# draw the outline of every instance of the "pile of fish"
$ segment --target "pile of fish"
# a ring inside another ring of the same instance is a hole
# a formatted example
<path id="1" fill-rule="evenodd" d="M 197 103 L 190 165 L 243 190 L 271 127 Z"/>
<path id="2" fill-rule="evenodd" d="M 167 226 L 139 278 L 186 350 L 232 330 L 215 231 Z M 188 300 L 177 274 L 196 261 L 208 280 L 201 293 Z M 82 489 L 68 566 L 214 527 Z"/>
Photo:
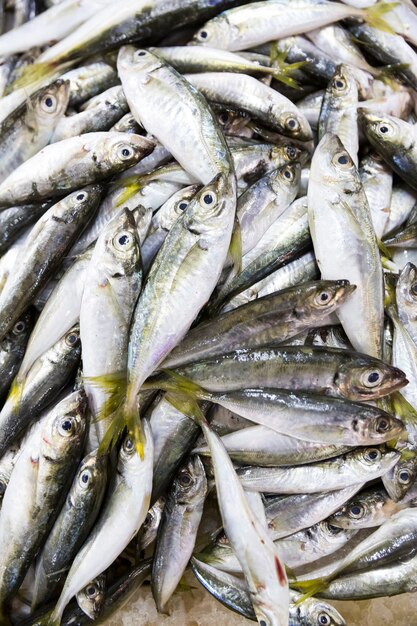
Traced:
<path id="1" fill-rule="evenodd" d="M 417 9 L 410 0 L 387 2 L 371 0 L 122 0 L 2 0 L 0 26 L 0 625 L 71 626 L 102 622 L 128 602 L 142 584 L 150 585 L 158 612 L 167 613 L 176 588 L 200 584 L 222 604 L 262 626 L 341 626 L 346 622 L 327 600 L 356 600 L 403 593 L 417 589 L 417 23 Z"/>

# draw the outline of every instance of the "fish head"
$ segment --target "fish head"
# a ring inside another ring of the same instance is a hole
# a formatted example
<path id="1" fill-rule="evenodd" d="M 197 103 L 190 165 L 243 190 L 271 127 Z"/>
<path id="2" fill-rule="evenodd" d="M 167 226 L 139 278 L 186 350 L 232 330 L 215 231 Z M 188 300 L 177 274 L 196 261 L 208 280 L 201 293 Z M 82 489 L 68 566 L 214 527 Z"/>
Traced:
<path id="1" fill-rule="evenodd" d="M 361 528 L 366 527 L 368 522 L 372 525 L 372 522 L 377 512 L 383 508 L 389 496 L 381 490 L 362 492 L 355 496 L 331 516 L 328 519 L 329 522 L 342 528 Z"/>
<path id="2" fill-rule="evenodd" d="M 346 623 L 336 609 L 325 602 L 314 598 L 308 598 L 297 606 L 297 622 L 302 626 L 346 626 Z"/>
<path id="3" fill-rule="evenodd" d="M 193 185 L 186 188 L 182 189 L 169 199 L 165 204 L 167 212 L 173 213 L 177 216 L 182 215 L 188 206 L 191 200 L 197 192 L 201 187 L 200 185 Z"/>
<path id="4" fill-rule="evenodd" d="M 300 144 L 289 143 L 283 146 L 274 146 L 271 151 L 273 160 L 278 160 L 279 164 L 284 160 L 290 163 L 297 162 L 303 165 L 307 162 L 311 154 L 309 150 L 305 147 Z"/>
<path id="5" fill-rule="evenodd" d="M 338 191 L 342 189 L 347 193 L 357 192 L 361 187 L 361 183 L 359 175 L 355 165 L 350 155 L 343 145 L 339 137 L 331 133 L 326 133 L 322 138 L 317 147 L 312 160 L 310 174 L 310 178 L 327 186 L 335 186 Z"/>
<path id="6" fill-rule="evenodd" d="M 62 358 L 68 357 L 76 359 L 80 356 L 81 352 L 80 329 L 79 324 L 75 324 L 55 345 L 55 353 L 54 358 L 57 362 Z"/>
<path id="7" fill-rule="evenodd" d="M 397 284 L 396 291 L 398 304 L 403 303 L 407 305 L 416 306 L 417 304 L 417 267 L 411 263 L 407 263 L 400 273 Z"/>
<path id="8" fill-rule="evenodd" d="M 334 381 L 341 396 L 351 400 L 369 400 L 376 399 L 389 394 L 405 386 L 408 382 L 403 371 L 377 359 L 366 355 L 354 355 L 346 353 L 347 357 L 353 356 L 339 365 Z"/>
<path id="9" fill-rule="evenodd" d="M 417 476 L 417 456 L 414 455 L 410 458 L 401 458 L 398 462 L 383 478 L 384 485 L 390 496 L 395 502 L 403 498 L 410 488 L 415 483 Z"/>
<path id="10" fill-rule="evenodd" d="M 87 400 L 83 391 L 76 391 L 53 408 L 42 432 L 42 454 L 50 459 L 63 459 L 70 455 L 74 449 L 78 447 L 85 434 L 87 422 L 86 420 L 87 404 Z"/>
<path id="11" fill-rule="evenodd" d="M 184 215 L 184 223 L 187 228 L 193 232 L 201 232 L 204 230 L 218 229 L 217 217 L 221 219 L 224 214 L 229 212 L 235 206 L 236 196 L 234 174 L 218 174 L 209 184 L 204 186 L 194 197 L 189 204 Z"/>
<path id="12" fill-rule="evenodd" d="M 105 599 L 107 586 L 106 583 L 106 576 L 102 574 L 90 582 L 80 591 L 76 595 L 77 603 L 84 613 L 92 620 L 96 620 L 102 610 Z"/>
<path id="13" fill-rule="evenodd" d="M 284 135 L 302 141 L 310 141 L 314 137 L 309 123 L 307 119 L 303 114 L 299 112 L 295 106 L 288 110 L 282 110 L 282 104 L 272 105 L 271 109 L 275 114 L 278 119 Z"/>
<path id="14" fill-rule="evenodd" d="M 209 46 L 214 48 L 227 49 L 227 44 L 229 41 L 231 32 L 237 32 L 238 28 L 229 22 L 227 15 L 223 14 L 223 15 L 220 14 L 207 22 L 195 33 L 190 43 L 193 45 L 198 45 Z"/>
<path id="15" fill-rule="evenodd" d="M 76 476 L 74 483 L 74 489 L 71 490 L 70 495 L 71 501 L 74 508 L 81 508 L 85 506 L 85 502 L 90 496 L 94 496 L 97 492 L 97 484 L 106 480 L 106 467 L 107 461 L 105 455 L 98 455 L 97 449 L 84 458 Z"/>
<path id="16" fill-rule="evenodd" d="M 360 434 L 364 441 L 376 445 L 390 440 L 397 439 L 404 433 L 405 428 L 404 424 L 401 420 L 381 409 L 369 406 L 364 406 L 359 417 L 352 418 L 351 425 L 352 430 Z"/>
<path id="17" fill-rule="evenodd" d="M 110 274 L 112 280 L 130 276 L 140 268 L 140 244 L 139 237 L 135 221 L 131 211 L 127 208 L 123 208 L 120 214 L 113 219 L 106 227 L 102 238 L 97 243 L 102 249 L 102 255 L 105 260 L 106 271 Z"/>
<path id="18" fill-rule="evenodd" d="M 357 100 L 358 96 L 357 84 L 353 74 L 349 67 L 349 66 L 341 64 L 337 68 L 328 86 L 328 93 L 330 93 L 333 101 L 341 101 L 344 108 L 348 103 L 352 103 Z"/>
<path id="19" fill-rule="evenodd" d="M 384 473 L 391 469 L 398 461 L 400 457 L 400 453 L 394 450 L 390 450 L 382 445 L 378 447 L 368 447 L 360 448 L 349 454 L 349 462 L 353 468 L 357 468 L 361 475 L 368 472 L 372 476 L 374 476 L 376 470 L 384 470 L 383 473 Z"/>
<path id="20" fill-rule="evenodd" d="M 253 133 L 247 126 L 251 120 L 250 116 L 246 112 L 233 110 L 222 106 L 213 105 L 213 109 L 216 118 L 224 134 L 234 136 L 234 135 L 251 137 Z"/>
<path id="21" fill-rule="evenodd" d="M 104 160 L 110 163 L 112 166 L 122 170 L 126 169 L 135 164 L 144 157 L 151 153 L 155 146 L 155 142 L 136 134 L 121 133 L 111 132 L 103 141 L 100 151 Z"/>
<path id="22" fill-rule="evenodd" d="M 52 124 L 54 120 L 62 116 L 65 112 L 68 105 L 70 93 L 70 81 L 68 80 L 58 79 L 46 87 L 40 90 L 35 99 L 34 103 L 32 104 L 34 113 L 38 122 L 43 122 L 46 124 Z"/>
<path id="23" fill-rule="evenodd" d="M 301 165 L 296 162 L 292 163 L 289 163 L 281 167 L 276 171 L 271 173 L 271 186 L 274 192 L 280 192 L 283 188 L 289 191 L 293 190 L 299 186 L 301 174 Z"/>
<path id="24" fill-rule="evenodd" d="M 179 503 L 190 504 L 193 500 L 200 497 L 202 492 L 205 493 L 207 486 L 207 482 L 203 463 L 198 455 L 193 455 L 186 464 L 182 466 L 178 472 L 173 485 L 173 495 L 176 502 Z"/>
<path id="25" fill-rule="evenodd" d="M 331 314 L 339 306 L 355 291 L 357 285 L 352 285 L 346 280 L 342 280 L 328 281 L 323 280 L 319 281 L 315 281 L 309 285 L 305 284 L 305 291 L 303 300 L 301 305 L 312 318 L 316 317 L 321 318 Z"/>
<path id="26" fill-rule="evenodd" d="M 143 73 L 143 79 L 144 81 L 148 80 L 147 75 L 151 72 L 165 66 L 166 64 L 163 59 L 147 49 L 138 49 L 131 45 L 127 45 L 120 48 L 117 59 L 117 66 L 119 70 L 138 72 Z"/>
<path id="27" fill-rule="evenodd" d="M 399 154 L 408 148 L 411 138 L 411 125 L 395 117 L 371 112 L 365 109 L 359 109 L 359 119 L 364 130 L 367 138 L 382 156 L 387 156 Z"/>

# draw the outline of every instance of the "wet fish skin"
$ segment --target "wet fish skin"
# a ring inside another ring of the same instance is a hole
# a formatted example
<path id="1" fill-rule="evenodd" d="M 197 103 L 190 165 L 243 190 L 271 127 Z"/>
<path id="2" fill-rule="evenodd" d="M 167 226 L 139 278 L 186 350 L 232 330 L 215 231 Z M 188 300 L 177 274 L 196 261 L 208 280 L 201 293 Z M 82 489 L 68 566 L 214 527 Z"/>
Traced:
<path id="1" fill-rule="evenodd" d="M 0 239 L 0 255 L 3 255 L 19 237 L 23 233 L 26 228 L 36 222 L 46 211 L 50 207 L 50 203 L 43 203 L 45 204 L 23 205 L 24 206 L 11 207 L 0 212 L 0 226 L 1 230 Z"/>

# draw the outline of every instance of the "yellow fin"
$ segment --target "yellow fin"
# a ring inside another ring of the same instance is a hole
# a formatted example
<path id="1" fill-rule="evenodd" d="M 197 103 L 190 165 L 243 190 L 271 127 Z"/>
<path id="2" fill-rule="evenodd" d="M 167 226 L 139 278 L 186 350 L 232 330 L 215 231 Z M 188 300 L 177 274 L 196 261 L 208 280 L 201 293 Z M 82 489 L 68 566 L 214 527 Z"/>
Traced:
<path id="1" fill-rule="evenodd" d="M 414 408 L 399 391 L 393 393 L 391 397 L 395 414 L 397 416 L 406 424 L 417 424 L 417 412 Z"/>
<path id="2" fill-rule="evenodd" d="M 391 273 L 385 273 L 384 277 L 385 283 L 385 288 L 384 307 L 389 308 L 393 306 L 396 307 L 396 286 L 397 276 Z"/>
<path id="3" fill-rule="evenodd" d="M 236 215 L 232 234 L 229 247 L 229 253 L 232 258 L 234 271 L 236 275 L 240 273 L 242 269 L 242 236 L 240 223 Z"/>
<path id="4" fill-rule="evenodd" d="M 12 405 L 12 409 L 13 413 L 17 413 L 19 409 L 22 399 L 25 382 L 25 378 L 23 381 L 19 381 L 15 377 L 11 385 L 7 399 L 11 401 Z"/>
<path id="5" fill-rule="evenodd" d="M 57 64 L 45 62 L 46 63 L 36 63 L 24 66 L 20 69 L 18 77 L 14 80 L 12 84 L 8 86 L 5 95 L 7 95 L 13 91 L 18 89 L 27 87 L 35 83 L 51 78 L 56 72 L 58 68 Z"/>
<path id="6" fill-rule="evenodd" d="M 304 594 L 302 596 L 295 604 L 297 605 L 301 603 L 305 600 L 326 589 L 331 579 L 324 577 L 315 579 L 302 581 L 293 581 L 290 586 Z"/>
<path id="7" fill-rule="evenodd" d="M 378 3 L 365 9 L 363 13 L 363 18 L 368 25 L 372 27 L 380 30 L 387 33 L 391 34 L 395 34 L 395 30 L 390 26 L 388 22 L 383 19 L 383 16 L 391 11 L 400 4 L 397 2 L 378 2 Z"/>
<path id="8" fill-rule="evenodd" d="M 277 43 L 270 45 L 270 58 L 272 67 L 270 72 L 274 79 L 279 81 L 295 89 L 300 89 L 300 85 L 298 83 L 291 75 L 291 73 L 301 68 L 307 64 L 303 61 L 292 63 L 286 63 L 286 60 L 288 52 L 279 50 Z"/>

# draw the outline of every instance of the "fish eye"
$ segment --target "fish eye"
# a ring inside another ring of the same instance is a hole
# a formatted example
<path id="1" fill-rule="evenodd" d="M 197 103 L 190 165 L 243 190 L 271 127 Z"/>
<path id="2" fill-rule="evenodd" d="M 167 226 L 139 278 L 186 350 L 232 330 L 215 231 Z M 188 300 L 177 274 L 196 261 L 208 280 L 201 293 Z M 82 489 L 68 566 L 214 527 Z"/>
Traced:
<path id="1" fill-rule="evenodd" d="M 346 87 L 346 83 L 344 79 L 340 78 L 338 78 L 333 81 L 333 86 L 337 89 L 343 89 Z"/>
<path id="2" fill-rule="evenodd" d="M 388 419 L 382 417 L 378 419 L 376 423 L 376 432 L 380 433 L 384 433 L 388 431 L 389 429 L 389 423 Z"/>
<path id="3" fill-rule="evenodd" d="M 340 167 L 341 165 L 341 169 L 348 169 L 352 167 L 353 163 L 349 155 L 346 151 L 344 151 L 336 154 L 334 158 L 333 159 L 333 163 L 337 166 L 335 167 Z"/>
<path id="4" fill-rule="evenodd" d="M 417 296 L 417 282 L 415 282 L 411 284 L 410 291 L 412 294 Z"/>
<path id="5" fill-rule="evenodd" d="M 185 487 L 187 487 L 192 483 L 192 479 L 188 472 L 183 472 L 179 474 L 178 479 L 181 485 Z"/>
<path id="6" fill-rule="evenodd" d="M 363 383 L 365 387 L 370 388 L 376 387 L 380 384 L 382 376 L 380 371 L 376 370 L 372 370 L 364 373 L 362 377 L 362 383 Z"/>
<path id="7" fill-rule="evenodd" d="M 376 449 L 371 449 L 366 452 L 364 456 L 365 460 L 372 462 L 374 462 L 378 460 L 380 460 L 381 456 L 382 456 L 380 450 Z"/>
<path id="8" fill-rule="evenodd" d="M 20 334 L 21 333 L 25 330 L 25 323 L 22 321 L 20 321 L 16 323 L 13 329 L 13 332 Z"/>
<path id="9" fill-rule="evenodd" d="M 286 153 L 289 159 L 293 160 L 297 158 L 297 149 L 293 146 L 291 145 L 286 147 Z"/>
<path id="10" fill-rule="evenodd" d="M 41 104 L 42 109 L 48 113 L 55 110 L 57 103 L 57 99 L 54 97 L 56 96 L 48 95 L 42 99 Z"/>
<path id="11" fill-rule="evenodd" d="M 389 127 L 385 124 L 383 124 L 379 126 L 379 130 L 382 134 L 386 134 L 389 133 Z"/>
<path id="12" fill-rule="evenodd" d="M 322 291 L 317 294 L 316 295 L 314 299 L 315 303 L 320 306 L 325 305 L 327 305 L 332 298 L 332 294 L 327 291 Z"/>
<path id="13" fill-rule="evenodd" d="M 81 473 L 81 475 L 79 481 L 81 486 L 84 488 L 88 486 L 89 483 L 91 478 L 91 474 L 90 470 L 86 469 Z"/>
<path id="14" fill-rule="evenodd" d="M 136 56 L 139 57 L 141 57 L 146 55 L 146 51 L 144 50 L 139 50 L 136 52 Z"/>
<path id="15" fill-rule="evenodd" d="M 65 339 L 66 344 L 72 347 L 76 345 L 79 339 L 79 334 L 74 332 L 72 332 L 68 334 Z"/>
<path id="16" fill-rule="evenodd" d="M 85 592 L 86 596 L 91 599 L 95 597 L 98 593 L 99 590 L 98 589 L 95 584 L 91 584 L 86 587 Z"/>
<path id="17" fill-rule="evenodd" d="M 177 204 L 179 210 L 183 211 L 187 208 L 188 204 L 187 202 L 183 201 L 182 201 Z"/>
<path id="18" fill-rule="evenodd" d="M 129 453 L 133 451 L 134 449 L 134 444 L 133 439 L 129 436 L 127 437 L 126 438 L 123 447 L 125 451 Z"/>
<path id="19" fill-rule="evenodd" d="M 294 173 L 291 167 L 286 167 L 281 171 L 283 171 L 283 175 L 288 181 L 292 182 L 294 179 Z"/>
<path id="20" fill-rule="evenodd" d="M 379 373 L 377 372 L 372 372 L 372 373 L 368 375 L 368 379 L 367 379 L 370 384 L 374 384 L 374 383 L 378 382 L 379 378 Z"/>
<path id="21" fill-rule="evenodd" d="M 217 195 L 212 192 L 205 192 L 202 196 L 201 198 L 202 202 L 205 206 L 212 206 L 216 201 L 216 196 Z"/>
<path id="22" fill-rule="evenodd" d="M 133 155 L 134 153 L 132 147 L 128 145 L 123 145 L 118 148 L 118 155 L 119 157 L 122 161 L 130 159 Z"/>
<path id="23" fill-rule="evenodd" d="M 286 121 L 286 123 L 285 124 L 288 129 L 292 131 L 298 130 L 300 125 L 297 119 L 293 117 L 289 117 Z"/>
<path id="24" fill-rule="evenodd" d="M 201 30 L 199 33 L 199 37 L 202 39 L 206 39 L 208 36 L 208 34 L 206 30 Z"/>
<path id="25" fill-rule="evenodd" d="M 403 484 L 408 484 L 411 480 L 411 475 L 409 471 L 405 469 L 404 469 L 399 472 L 398 477 L 399 482 Z"/>
<path id="26" fill-rule="evenodd" d="M 72 435 L 75 429 L 75 423 L 74 419 L 70 417 L 66 417 L 61 421 L 59 425 L 58 430 L 61 435 L 65 437 L 70 436 Z"/>
<path id="27" fill-rule="evenodd" d="M 133 247 L 134 243 L 134 239 L 131 233 L 126 231 L 124 231 L 119 233 L 114 237 L 113 242 L 114 247 L 118 250 L 123 252 L 129 250 Z"/>
<path id="28" fill-rule="evenodd" d="M 260 620 L 259 622 L 259 626 L 267 626 L 267 624 L 265 620 Z"/>
<path id="29" fill-rule="evenodd" d="M 229 120 L 229 115 L 227 112 L 223 112 L 219 114 L 218 118 L 221 124 L 225 125 Z"/>
<path id="30" fill-rule="evenodd" d="M 79 203 L 80 202 L 86 199 L 87 195 L 86 192 L 82 192 L 77 194 L 76 199 Z"/>
<path id="31" fill-rule="evenodd" d="M 328 626 L 331 624 L 331 620 L 328 614 L 324 612 L 322 612 L 318 615 L 317 624 L 320 626 Z"/>
<path id="32" fill-rule="evenodd" d="M 349 507 L 348 511 L 349 517 L 356 519 L 357 519 L 363 516 L 364 512 L 364 508 L 362 505 L 358 504 L 354 504 Z"/>

